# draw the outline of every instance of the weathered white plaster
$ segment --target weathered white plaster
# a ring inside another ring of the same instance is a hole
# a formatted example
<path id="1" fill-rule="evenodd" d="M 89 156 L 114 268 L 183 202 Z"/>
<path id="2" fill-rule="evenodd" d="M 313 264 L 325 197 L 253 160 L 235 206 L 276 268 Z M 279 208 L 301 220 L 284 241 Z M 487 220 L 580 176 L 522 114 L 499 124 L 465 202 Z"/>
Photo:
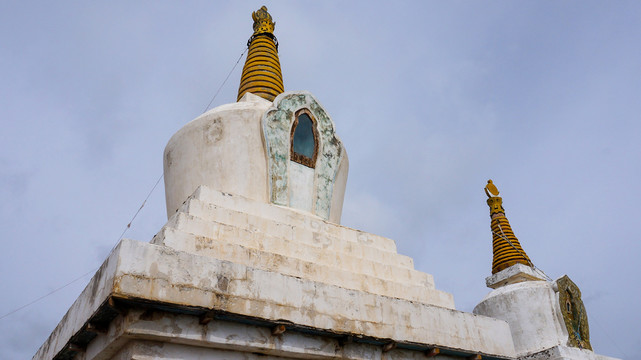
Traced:
<path id="1" fill-rule="evenodd" d="M 529 266 L 521 264 L 516 264 L 486 278 L 486 283 L 487 287 L 495 289 L 507 285 L 527 281 L 545 281 L 543 274 Z"/>
<path id="2" fill-rule="evenodd" d="M 202 184 L 217 190 L 240 195 L 257 201 L 295 207 L 312 213 L 336 223 L 340 222 L 348 169 L 347 152 L 335 133 L 333 122 L 321 106 L 310 93 L 303 91 L 280 94 L 272 103 L 250 93 L 245 94 L 239 102 L 216 107 L 185 125 L 169 140 L 164 153 L 164 168 L 165 188 L 168 219 L 177 210 L 181 203 Z M 301 169 L 289 161 L 291 127 L 294 120 L 294 112 L 305 107 L 314 115 L 319 136 L 319 152 L 315 168 Z"/>
<path id="3" fill-rule="evenodd" d="M 289 180 L 288 184 L 289 190 L 289 206 L 301 210 L 312 213 L 313 212 L 314 198 L 314 169 L 298 163 L 291 161 L 289 163 Z"/>
<path id="4" fill-rule="evenodd" d="M 194 316 L 167 313 L 156 311 L 133 311 L 119 321 L 119 326 L 110 328 L 110 335 L 100 336 L 111 339 L 126 339 L 129 343 L 120 349 L 118 356 L 124 359 L 179 359 L 183 360 L 220 359 L 331 359 L 359 360 L 384 359 L 424 360 L 426 355 L 422 352 L 403 349 L 395 349 L 383 354 L 381 346 L 355 342 L 345 342 L 336 337 L 321 336 L 288 331 L 278 336 L 273 336 L 269 328 L 218 320 L 202 326 Z M 92 359 L 105 353 L 105 344 L 110 342 L 97 339 L 98 346 L 92 345 L 87 350 L 87 359 Z M 440 360 L 461 359 L 445 355 L 440 355 L 431 359 Z"/>
<path id="5" fill-rule="evenodd" d="M 473 313 L 489 316 L 507 321 L 510 327 L 515 349 L 519 360 L 598 360 L 614 359 L 595 354 L 593 351 L 568 347 L 568 335 L 559 304 L 559 298 L 555 282 L 543 281 L 544 275 L 528 266 L 517 264 L 506 269 L 486 279 L 488 287 L 495 288 L 474 308 Z"/>
<path id="6" fill-rule="evenodd" d="M 414 270 L 411 264 L 406 262 L 407 257 L 365 244 L 353 244 L 348 240 L 357 236 L 334 237 L 317 230 L 309 229 L 310 236 L 300 236 L 302 229 L 292 224 L 292 220 L 285 224 L 276 222 L 235 210 L 249 208 L 254 201 L 239 196 L 219 193 L 226 201 L 226 209 L 219 205 L 205 203 L 202 194 L 212 190 L 199 189 L 181 208 L 154 239 L 153 243 L 196 254 L 234 262 L 248 266 L 356 290 L 414 301 L 454 309 L 454 302 L 451 294 L 436 290 L 430 275 Z M 273 210 L 289 212 L 295 215 L 284 219 L 295 219 L 301 214 L 294 214 L 294 210 L 273 205 L 266 205 Z M 338 234 L 344 235 L 355 230 L 346 228 Z M 326 242 L 327 237 L 332 237 L 331 242 Z M 311 217 L 308 213 L 302 217 Z M 275 211 L 264 211 L 271 214 Z"/>
<path id="7" fill-rule="evenodd" d="M 335 223 L 339 224 L 341 219 L 342 209 L 348 175 L 348 171 L 349 165 L 348 157 L 346 155 L 341 157 L 341 160 L 334 184 L 329 218 L 329 221 Z"/>
<path id="8" fill-rule="evenodd" d="M 247 92 L 239 102 L 220 106 L 209 111 L 187 124 L 171 137 L 164 151 L 164 177 L 168 218 L 177 210 L 181 203 L 201 185 L 206 185 L 219 190 L 242 195 L 257 201 L 268 202 L 267 173 L 265 151 L 260 120 L 264 113 L 273 103 Z"/>
<path id="9" fill-rule="evenodd" d="M 287 275 L 294 276 L 351 289 L 445 307 L 454 309 L 454 305 L 451 294 L 423 286 L 422 284 L 410 283 L 411 278 L 387 279 L 380 278 L 373 274 L 363 274 L 368 271 L 375 272 L 375 270 L 363 269 L 358 260 L 354 261 L 347 265 L 342 264 L 336 267 L 322 263 L 330 261 L 335 264 L 340 260 L 348 260 L 348 257 L 337 257 L 317 262 L 307 261 L 292 257 L 244 247 L 240 245 L 226 243 L 214 240 L 191 237 L 173 233 L 168 236 L 165 232 L 164 245 L 174 247 L 192 253 L 230 261 L 262 269 L 279 272 Z M 380 266 L 382 270 L 389 270 L 389 267 Z M 355 271 L 349 271 L 350 266 Z"/>
<path id="10" fill-rule="evenodd" d="M 566 346 L 557 346 L 537 353 L 519 357 L 519 360 L 621 360 L 614 358 L 597 354 L 592 351 Z"/>
<path id="11" fill-rule="evenodd" d="M 287 208 L 257 203 L 243 197 L 219 192 L 203 187 L 187 200 L 178 213 L 170 219 L 164 228 L 178 229 L 182 232 L 244 246 L 295 257 L 321 261 L 327 257 L 344 256 L 361 262 L 366 265 L 371 262 L 375 264 L 391 265 L 397 269 L 390 270 L 390 276 L 406 277 L 407 271 L 413 269 L 413 262 L 411 258 L 397 253 L 393 240 L 334 224 L 303 213 Z M 433 281 L 428 274 L 420 273 L 419 280 L 422 285 L 433 287 Z M 247 212 L 254 204 L 264 209 L 265 217 Z M 216 195 L 225 199 L 225 202 L 211 203 L 213 198 L 207 195 Z M 339 259 L 338 263 L 327 263 L 333 266 L 339 266 L 344 261 Z M 162 244 L 154 238 L 154 243 Z M 410 274 L 417 274 L 411 270 Z"/>
<path id="12" fill-rule="evenodd" d="M 332 240 L 338 238 L 346 240 L 348 244 L 358 244 L 396 254 L 397 250 L 394 240 L 370 233 L 339 225 L 330 221 L 326 221 L 317 216 L 290 208 L 254 201 L 249 198 L 216 190 L 206 186 L 202 186 L 195 191 L 192 197 L 208 204 L 209 213 L 201 212 L 202 218 L 206 220 L 223 221 L 232 220 L 219 209 L 231 209 L 239 213 L 243 213 L 247 216 L 233 217 L 245 222 L 247 226 L 261 226 L 275 232 L 278 236 L 287 237 L 295 236 L 303 241 L 308 239 L 306 234 L 311 231 L 323 234 L 328 239 L 318 239 L 324 247 L 332 246 Z M 413 267 L 413 261 L 409 256 L 398 255 L 408 267 Z M 190 208 L 189 211 L 192 215 L 196 208 Z M 243 223 L 232 224 L 241 227 Z"/>
<path id="13" fill-rule="evenodd" d="M 107 259 L 108 266 L 94 277 L 70 311 L 74 316 L 64 320 L 33 359 L 51 359 L 69 340 L 70 336 L 88 320 L 98 304 L 106 300 L 107 295 L 129 299 L 137 299 L 169 306 L 185 306 L 215 310 L 273 321 L 286 321 L 303 326 L 340 333 L 361 335 L 384 339 L 440 346 L 478 353 L 512 357 L 514 353 L 508 326 L 504 321 L 424 304 L 352 290 L 211 258 L 187 253 L 161 246 L 124 239 Z M 96 283 L 105 285 L 96 297 L 91 288 Z"/>
<path id="14" fill-rule="evenodd" d="M 504 286 L 496 289 L 489 293 L 472 311 L 476 314 L 480 314 L 507 321 L 510 326 L 515 349 L 519 356 L 541 351 L 559 345 L 566 344 L 568 337 L 558 305 L 557 297 L 551 283 L 542 281 L 527 281 Z"/>

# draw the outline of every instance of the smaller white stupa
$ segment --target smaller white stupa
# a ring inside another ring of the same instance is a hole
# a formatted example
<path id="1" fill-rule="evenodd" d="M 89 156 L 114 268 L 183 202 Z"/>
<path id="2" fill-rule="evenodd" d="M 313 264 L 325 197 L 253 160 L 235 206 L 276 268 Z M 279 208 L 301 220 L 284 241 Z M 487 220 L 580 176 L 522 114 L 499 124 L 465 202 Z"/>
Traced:
<path id="1" fill-rule="evenodd" d="M 493 254 L 492 275 L 486 279 L 487 287 L 494 289 L 474 308 L 473 313 L 504 320 L 509 323 L 517 358 L 525 360 L 604 360 L 613 358 L 595 354 L 590 345 L 588 319 L 579 288 L 566 275 L 554 281 L 534 266 L 517 239 L 508 222 L 499 192 L 490 179 L 484 190 L 488 197 L 487 202 L 490 208 L 491 226 L 493 237 Z"/>

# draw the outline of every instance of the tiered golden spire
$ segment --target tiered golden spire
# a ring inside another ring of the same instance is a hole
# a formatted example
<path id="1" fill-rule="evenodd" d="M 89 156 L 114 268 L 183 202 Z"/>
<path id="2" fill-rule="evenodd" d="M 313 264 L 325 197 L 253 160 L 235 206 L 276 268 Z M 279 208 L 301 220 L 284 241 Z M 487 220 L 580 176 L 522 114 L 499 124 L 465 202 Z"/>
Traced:
<path id="1" fill-rule="evenodd" d="M 279 59 L 277 50 L 278 46 L 277 40 L 273 33 L 275 26 L 271 16 L 267 11 L 267 7 L 263 6 L 260 9 L 252 13 L 254 33 L 248 41 L 249 50 L 242 74 L 237 99 L 238 101 L 245 93 L 250 92 L 272 102 L 276 96 L 284 91 L 283 83 Z"/>
<path id="2" fill-rule="evenodd" d="M 491 225 L 493 236 L 493 252 L 492 275 L 515 264 L 520 263 L 528 266 L 532 266 L 532 262 L 522 248 L 518 240 L 512 230 L 508 220 L 505 215 L 505 211 L 502 205 L 502 198 L 498 196 L 499 192 L 492 180 L 488 180 L 488 183 L 485 188 L 485 192 L 488 197 L 487 203 L 490 207 Z"/>

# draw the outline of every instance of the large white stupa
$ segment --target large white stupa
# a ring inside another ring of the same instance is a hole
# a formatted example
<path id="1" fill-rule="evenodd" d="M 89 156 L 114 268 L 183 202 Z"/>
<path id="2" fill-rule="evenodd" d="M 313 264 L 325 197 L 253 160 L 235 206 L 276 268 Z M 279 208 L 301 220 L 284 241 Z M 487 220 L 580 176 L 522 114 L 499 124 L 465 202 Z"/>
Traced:
<path id="1" fill-rule="evenodd" d="M 339 225 L 349 165 L 347 155 L 333 122 L 318 100 L 306 91 L 284 92 L 273 22 L 265 7 L 253 13 L 254 25 L 237 101 L 211 110 L 182 127 L 168 142 L 163 158 L 168 221 L 149 243 L 125 239 L 115 248 L 33 359 L 186 359 L 593 359 L 607 359 L 587 349 L 585 338 L 575 339 L 563 316 L 565 296 L 570 295 L 569 306 L 580 306 L 572 281 L 548 282 L 529 266 L 525 253 L 508 249 L 489 285 L 496 288 L 470 313 L 456 310 L 452 295 L 436 289 L 431 275 L 414 270 L 412 258 L 398 254 L 393 240 Z M 508 220 L 492 215 L 500 226 Z M 519 243 L 506 237 L 513 247 Z M 496 203 L 497 190 L 490 199 Z M 497 248 L 505 252 L 504 243 Z"/>

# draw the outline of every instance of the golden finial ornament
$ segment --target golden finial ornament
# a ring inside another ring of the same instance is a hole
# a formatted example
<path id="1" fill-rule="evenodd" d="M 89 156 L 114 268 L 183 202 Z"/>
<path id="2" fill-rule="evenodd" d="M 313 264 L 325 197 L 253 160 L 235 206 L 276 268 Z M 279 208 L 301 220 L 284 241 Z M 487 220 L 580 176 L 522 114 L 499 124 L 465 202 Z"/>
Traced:
<path id="1" fill-rule="evenodd" d="M 258 10 L 252 13 L 252 18 L 254 22 L 253 24 L 254 34 L 252 35 L 257 35 L 261 33 L 269 33 L 273 34 L 275 27 L 275 22 L 272 21 L 272 18 L 265 6 L 263 6 Z"/>
<path id="2" fill-rule="evenodd" d="M 495 185 L 494 185 L 492 180 L 488 180 L 488 184 L 485 187 L 485 192 L 489 199 L 491 197 L 496 197 L 499 195 L 499 191 Z"/>
<path id="3" fill-rule="evenodd" d="M 502 206 L 502 198 L 498 196 L 499 192 L 495 185 L 493 184 L 492 180 L 488 180 L 488 182 L 484 189 L 486 194 L 488 197 L 487 203 L 490 208 L 490 212 L 491 216 L 500 213 L 504 213 L 504 210 Z"/>
<path id="4" fill-rule="evenodd" d="M 491 228 L 493 236 L 493 254 L 492 273 L 494 274 L 511 266 L 520 263 L 532 267 L 532 263 L 520 244 L 513 232 L 505 213 L 499 191 L 491 179 L 483 189 L 488 197 L 487 203 L 490 208 L 491 224 Z"/>
<path id="5" fill-rule="evenodd" d="M 265 6 L 252 13 L 254 31 L 248 42 L 249 49 L 241 77 L 237 100 L 240 100 L 245 93 L 250 92 L 272 102 L 275 97 L 284 91 L 282 76 L 278 54 L 278 42 L 274 34 L 275 23 Z"/>

